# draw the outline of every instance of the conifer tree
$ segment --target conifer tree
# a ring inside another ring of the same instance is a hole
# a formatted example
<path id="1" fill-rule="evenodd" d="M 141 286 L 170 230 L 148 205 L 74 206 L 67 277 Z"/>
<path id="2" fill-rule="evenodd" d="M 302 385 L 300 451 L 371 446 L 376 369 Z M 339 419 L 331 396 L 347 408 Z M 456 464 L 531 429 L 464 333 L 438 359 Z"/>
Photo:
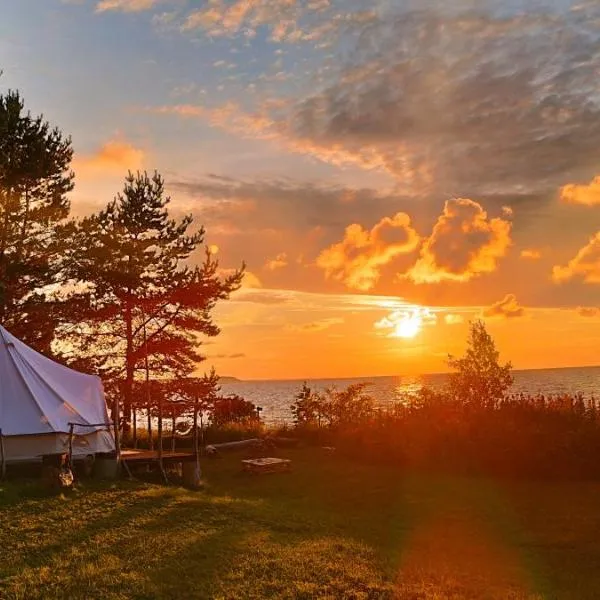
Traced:
<path id="1" fill-rule="evenodd" d="M 163 178 L 158 174 L 128 173 L 123 191 L 102 211 L 84 219 L 75 226 L 69 253 L 70 274 L 86 292 L 86 306 L 68 328 L 63 328 L 63 346 L 71 365 L 94 372 L 111 381 L 122 380 L 125 420 L 130 418 L 134 380 L 143 380 L 145 373 L 162 380 L 188 376 L 203 358 L 199 352 L 200 336 L 216 336 L 219 332 L 211 313 L 218 300 L 225 299 L 241 284 L 242 270 L 222 278 L 218 274 L 218 262 L 207 252 L 200 266 L 193 266 L 193 255 L 203 243 L 205 233 L 203 227 L 191 234 L 192 216 L 186 216 L 179 221 L 171 219 L 167 209 L 170 199 L 165 195 Z"/>
<path id="2" fill-rule="evenodd" d="M 39 116 L 35 117 L 25 111 L 23 100 L 18 92 L 10 91 L 0 97 L 0 322 L 15 335 L 42 352 L 49 353 L 61 306 L 52 291 L 60 280 L 61 237 L 58 232 L 69 212 L 68 192 L 73 188 L 73 174 L 70 170 L 72 155 L 71 140 Z"/>

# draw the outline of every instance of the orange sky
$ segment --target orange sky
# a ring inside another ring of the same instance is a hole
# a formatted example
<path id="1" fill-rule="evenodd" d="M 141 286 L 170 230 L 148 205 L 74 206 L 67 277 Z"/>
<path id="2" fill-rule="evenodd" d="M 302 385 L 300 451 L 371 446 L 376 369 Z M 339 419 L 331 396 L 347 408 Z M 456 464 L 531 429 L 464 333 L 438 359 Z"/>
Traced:
<path id="1" fill-rule="evenodd" d="M 469 319 L 484 317 L 504 357 L 520 369 L 600 364 L 600 104 L 597 93 L 599 4 L 563 0 L 539 0 L 533 13 L 525 1 L 468 3 L 366 2 L 359 0 L 199 0 L 22 0 L 7 5 L 0 23 L 1 86 L 19 88 L 34 114 L 40 112 L 74 138 L 76 187 L 72 195 L 74 215 L 87 214 L 105 205 L 121 187 L 127 169 L 157 169 L 165 175 L 175 217 L 191 212 L 226 270 L 248 264 L 244 288 L 216 309 L 222 335 L 204 346 L 208 359 L 200 369 L 215 365 L 220 373 L 245 378 L 283 378 L 396 375 L 443 371 L 447 353 L 462 353 Z M 414 338 L 393 337 L 397 322 L 415 315 L 423 321 Z"/>

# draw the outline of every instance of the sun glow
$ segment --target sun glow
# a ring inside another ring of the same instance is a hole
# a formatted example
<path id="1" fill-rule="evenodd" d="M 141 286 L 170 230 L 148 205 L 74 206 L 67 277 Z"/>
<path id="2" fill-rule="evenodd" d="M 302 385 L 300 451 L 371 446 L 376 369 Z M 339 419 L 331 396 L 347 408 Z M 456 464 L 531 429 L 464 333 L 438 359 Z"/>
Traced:
<path id="1" fill-rule="evenodd" d="M 404 310 L 398 310 L 394 311 L 374 324 L 375 330 L 387 330 L 387 337 L 408 339 L 416 337 L 422 330 L 426 326 L 434 325 L 437 321 L 437 316 L 427 308 L 416 306 Z"/>
<path id="2" fill-rule="evenodd" d="M 419 314 L 413 313 L 414 314 L 404 316 L 401 320 L 397 322 L 393 333 L 393 337 L 406 338 L 413 338 L 420 332 L 422 325 L 422 320 Z"/>

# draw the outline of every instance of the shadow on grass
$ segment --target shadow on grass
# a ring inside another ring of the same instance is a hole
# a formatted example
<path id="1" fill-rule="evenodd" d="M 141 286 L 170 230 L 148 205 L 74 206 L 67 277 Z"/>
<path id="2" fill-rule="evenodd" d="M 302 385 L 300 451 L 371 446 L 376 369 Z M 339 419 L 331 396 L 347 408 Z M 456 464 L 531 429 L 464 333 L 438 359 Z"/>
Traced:
<path id="1" fill-rule="evenodd" d="M 115 486 L 93 484 L 66 498 L 24 498 L 22 489 L 0 505 L 0 548 L 12 550 L 0 563 L 0 599 L 70 598 L 213 598 L 217 599 L 300 598 L 457 598 L 598 598 L 597 577 L 583 594 L 568 596 L 539 556 L 557 561 L 569 536 L 552 533 L 542 537 L 552 514 L 560 514 L 566 521 L 569 512 L 552 503 L 545 517 L 533 513 L 536 505 L 523 497 L 534 492 L 528 488 L 512 488 L 485 479 L 412 475 L 393 468 L 363 465 L 310 450 L 291 452 L 293 473 L 260 477 L 241 475 L 239 455 L 203 464 L 208 486 L 204 492 L 190 492 L 179 488 L 124 482 Z M 548 504 L 539 490 L 534 496 L 539 505 Z M 598 548 L 599 542 L 580 551 L 577 557 Z M 590 521 L 600 532 L 600 516 Z M 582 527 L 572 535 L 584 536 Z"/>

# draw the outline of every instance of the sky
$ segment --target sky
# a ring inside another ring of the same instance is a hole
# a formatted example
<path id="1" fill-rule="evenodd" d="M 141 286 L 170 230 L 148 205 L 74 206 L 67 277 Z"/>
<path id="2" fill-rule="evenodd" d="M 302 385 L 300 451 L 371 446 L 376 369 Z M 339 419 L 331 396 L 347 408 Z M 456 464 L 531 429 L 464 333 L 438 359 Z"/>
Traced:
<path id="1" fill-rule="evenodd" d="M 470 320 L 484 319 L 503 357 L 519 369 L 600 364 L 600 1 L 519 0 L 0 0 L 0 89 L 19 88 L 28 106 L 73 137 L 76 186 L 71 198 L 74 215 L 85 215 L 104 207 L 121 188 L 128 169 L 157 170 L 164 175 L 175 216 L 191 213 L 207 230 L 206 243 L 217 253 L 223 273 L 247 263 L 243 288 L 215 310 L 222 335 L 207 341 L 201 370 L 214 365 L 220 374 L 252 379 L 407 375 L 445 371 L 447 356 L 463 353 Z"/>

